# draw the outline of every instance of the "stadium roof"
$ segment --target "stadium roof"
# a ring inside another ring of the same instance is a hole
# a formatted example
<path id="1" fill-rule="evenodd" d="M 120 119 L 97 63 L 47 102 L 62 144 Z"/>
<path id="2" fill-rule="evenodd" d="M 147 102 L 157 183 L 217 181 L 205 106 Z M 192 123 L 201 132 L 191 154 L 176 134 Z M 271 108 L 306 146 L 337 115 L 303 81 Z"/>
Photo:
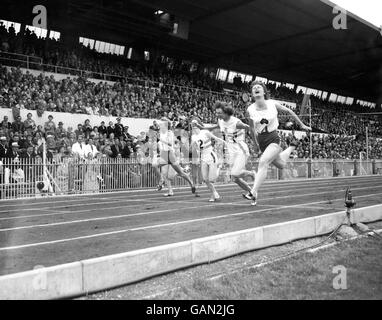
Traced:
<path id="1" fill-rule="evenodd" d="M 189 39 L 182 46 L 182 50 L 187 49 L 202 60 L 218 66 L 279 81 L 291 82 L 296 84 L 337 93 L 347 96 L 367 98 L 376 101 L 382 98 L 382 35 L 379 30 L 360 18 L 350 15 L 347 20 L 347 30 L 335 30 L 332 23 L 335 16 L 331 5 L 317 0 L 195 0 L 142 0 L 146 5 L 172 13 L 190 21 Z"/>
<path id="2" fill-rule="evenodd" d="M 263 77 L 277 81 L 286 82 L 375 102 L 382 101 L 382 35 L 378 29 L 365 21 L 350 14 L 347 20 L 347 30 L 334 30 L 332 23 L 335 16 L 331 4 L 318 0 L 126 0 L 85 0 L 81 1 L 69 0 L 42 0 L 40 4 L 46 4 L 48 8 L 49 24 L 52 30 L 61 31 L 64 27 L 68 31 L 86 36 L 86 32 L 96 33 L 97 39 L 106 41 L 118 34 L 128 46 L 138 43 L 142 46 L 148 45 L 171 52 L 175 55 L 194 59 L 209 65 Z M 189 31 L 187 40 L 169 35 L 171 28 L 167 28 L 156 21 L 154 13 L 158 10 L 174 15 L 178 18 L 189 22 Z M 21 15 L 21 0 L 3 0 L 0 8 L 4 15 L 8 17 L 16 12 Z M 23 15 L 31 16 L 28 8 Z M 13 9 L 3 10 L 7 6 Z"/>

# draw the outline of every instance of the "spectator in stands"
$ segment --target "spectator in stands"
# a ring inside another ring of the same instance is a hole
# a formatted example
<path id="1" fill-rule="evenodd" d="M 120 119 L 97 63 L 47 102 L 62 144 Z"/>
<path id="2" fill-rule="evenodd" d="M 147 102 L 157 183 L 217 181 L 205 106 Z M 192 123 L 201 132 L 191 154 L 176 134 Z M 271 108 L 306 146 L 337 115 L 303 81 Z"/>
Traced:
<path id="1" fill-rule="evenodd" d="M 86 147 L 83 141 L 83 135 L 79 135 L 78 137 L 78 141 L 77 142 L 73 144 L 72 149 L 73 154 L 78 158 L 83 159 L 85 158 L 86 154 Z"/>
<path id="2" fill-rule="evenodd" d="M 153 123 L 149 128 L 149 130 L 152 130 L 156 132 L 159 132 L 160 128 L 157 122 L 157 121 L 154 120 Z"/>
<path id="3" fill-rule="evenodd" d="M 32 135 L 27 135 L 26 139 L 21 146 L 21 148 L 25 150 L 30 147 L 34 148 L 36 145 L 34 144 Z"/>
<path id="4" fill-rule="evenodd" d="M 115 127 L 112 121 L 111 122 L 110 120 L 109 125 L 107 128 L 107 136 L 110 137 L 110 134 L 115 134 Z"/>
<path id="5" fill-rule="evenodd" d="M 37 129 L 35 134 L 39 134 L 42 136 L 40 137 L 45 137 L 45 132 L 42 126 L 41 125 L 37 125 Z"/>
<path id="6" fill-rule="evenodd" d="M 57 145 L 55 139 L 54 140 L 54 135 L 50 134 L 48 134 L 46 138 L 46 149 L 53 153 L 55 153 L 56 149 L 57 149 Z"/>
<path id="7" fill-rule="evenodd" d="M 51 115 L 48 116 L 48 120 L 44 125 L 44 130 L 46 135 L 56 135 L 56 125 L 53 121 L 53 116 Z"/>
<path id="8" fill-rule="evenodd" d="M 67 155 L 66 148 L 64 146 L 60 146 L 62 147 L 59 147 L 58 151 L 54 156 L 55 161 L 58 163 L 63 162 L 61 161 L 67 157 Z"/>
<path id="9" fill-rule="evenodd" d="M 35 158 L 36 157 L 36 153 L 34 151 L 34 147 L 32 146 L 28 146 L 25 151 L 20 154 L 20 158 L 26 159 L 30 160 Z"/>
<path id="10" fill-rule="evenodd" d="M 87 141 L 86 145 L 86 149 L 85 154 L 90 154 L 92 155 L 92 159 L 96 157 L 99 152 L 97 148 L 94 143 L 93 139 L 91 138 L 90 137 Z"/>
<path id="11" fill-rule="evenodd" d="M 83 136 L 84 133 L 82 124 L 78 124 L 77 127 L 76 131 L 75 129 L 75 134 L 77 140 L 80 137 L 78 136 Z"/>
<path id="12" fill-rule="evenodd" d="M 13 133 L 12 131 L 10 134 L 10 140 L 9 145 L 10 147 L 13 143 L 17 143 L 20 148 L 20 136 L 18 132 Z"/>
<path id="13" fill-rule="evenodd" d="M 56 130 L 56 135 L 57 139 L 62 139 L 66 137 L 67 137 L 67 132 L 63 126 L 63 122 L 60 121 L 58 124 L 58 126 Z"/>
<path id="14" fill-rule="evenodd" d="M 88 139 L 90 136 L 90 134 L 93 130 L 92 126 L 90 125 L 90 121 L 91 120 L 87 119 L 84 124 L 82 128 L 82 130 L 86 139 Z"/>
<path id="15" fill-rule="evenodd" d="M 93 129 L 90 134 L 90 137 L 93 139 L 99 139 L 99 135 L 100 135 L 98 131 L 98 127 L 94 126 L 96 127 L 93 127 Z"/>
<path id="16" fill-rule="evenodd" d="M 63 140 L 63 144 L 64 143 L 68 146 L 72 147 L 73 145 L 77 140 L 75 135 L 76 134 L 72 132 L 72 134 L 71 132 L 67 138 L 66 136 Z"/>
<path id="17" fill-rule="evenodd" d="M 21 116 L 17 116 L 16 120 L 12 123 L 12 131 L 15 132 L 24 132 L 24 124 L 21 120 Z"/>
<path id="18" fill-rule="evenodd" d="M 0 128 L 1 127 L 5 130 L 10 130 L 12 129 L 12 125 L 11 124 L 8 120 L 8 116 L 4 116 L 3 120 L 0 124 Z"/>
<path id="19" fill-rule="evenodd" d="M 107 138 L 105 141 L 105 144 L 102 149 L 102 153 L 107 157 L 109 158 L 110 157 L 116 157 L 115 152 L 112 151 L 111 148 L 110 142 Z"/>
<path id="20" fill-rule="evenodd" d="M 115 135 L 118 139 L 119 138 L 123 135 L 124 129 L 124 127 L 121 122 L 121 118 L 119 116 L 117 119 L 117 123 L 115 125 L 115 130 L 114 128 Z"/>
<path id="21" fill-rule="evenodd" d="M 0 159 L 5 158 L 6 158 L 8 154 L 9 146 L 7 140 L 8 139 L 4 136 L 0 136 Z"/>
<path id="22" fill-rule="evenodd" d="M 34 120 L 32 118 L 32 114 L 30 113 L 27 114 L 27 118 L 24 122 L 24 126 L 25 130 L 27 130 L 29 134 L 33 132 L 36 128 L 36 124 Z"/>
<path id="23" fill-rule="evenodd" d="M 98 132 L 102 135 L 106 133 L 107 133 L 107 127 L 105 126 L 105 122 L 103 121 L 101 121 L 101 124 L 98 128 Z"/>
<path id="24" fill-rule="evenodd" d="M 18 142 L 13 142 L 10 149 L 8 149 L 8 153 L 6 157 L 11 159 L 20 158 L 20 155 L 19 146 Z"/>
<path id="25" fill-rule="evenodd" d="M 121 140 L 121 147 L 120 151 L 121 157 L 125 159 L 130 158 L 131 152 L 129 147 L 127 143 L 125 142 L 127 141 Z"/>
<path id="26" fill-rule="evenodd" d="M 120 149 L 119 140 L 117 139 L 113 140 L 109 139 L 110 141 L 110 145 L 112 153 L 113 154 L 109 156 L 112 158 L 117 158 L 118 155 L 120 155 Z"/>
<path id="27" fill-rule="evenodd" d="M 134 139 L 134 137 L 128 132 L 129 128 L 129 126 L 125 126 L 124 129 L 124 131 L 122 135 L 122 139 L 125 141 L 131 141 L 131 143 Z"/>

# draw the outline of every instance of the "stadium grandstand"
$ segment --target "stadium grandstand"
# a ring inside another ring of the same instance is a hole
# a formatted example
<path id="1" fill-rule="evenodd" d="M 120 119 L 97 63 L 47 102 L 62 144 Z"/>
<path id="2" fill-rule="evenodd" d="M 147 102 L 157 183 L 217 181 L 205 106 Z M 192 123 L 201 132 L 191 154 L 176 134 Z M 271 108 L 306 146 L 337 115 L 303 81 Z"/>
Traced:
<path id="1" fill-rule="evenodd" d="M 270 166 L 267 179 L 276 180 L 366 176 L 382 175 L 382 37 L 379 29 L 355 15 L 348 13 L 346 30 L 333 30 L 333 5 L 330 1 L 284 0 L 197 0 L 193 1 L 183 0 L 116 0 L 104 1 L 44 0 L 37 3 L 17 0 L 2 0 L 0 4 L 0 201 L 41 197 L 48 195 L 96 194 L 118 191 L 130 191 L 161 187 L 153 159 L 158 150 L 161 119 L 168 119 L 176 138 L 175 147 L 182 170 L 190 175 L 194 184 L 201 187 L 203 180 L 198 153 L 192 146 L 192 119 L 198 118 L 205 126 L 219 123 L 218 115 L 214 107 L 216 101 L 228 103 L 245 126 L 249 124 L 247 109 L 255 101 L 251 96 L 252 84 L 256 81 L 265 84 L 272 100 L 294 112 L 312 131 L 304 132 L 290 113 L 280 113 L 279 126 L 280 146 L 285 150 L 297 138 L 296 147 L 290 154 L 287 167 L 283 170 Z M 229 183 L 232 177 L 224 144 L 216 141 L 213 145 L 221 162 L 218 183 Z M 257 169 L 262 153 L 248 133 L 245 140 L 249 148 L 248 170 Z M 189 186 L 180 176 L 175 178 L 174 187 Z M 225 136 L 218 130 L 213 130 L 218 139 Z M 41 20 L 35 21 L 37 13 Z"/>

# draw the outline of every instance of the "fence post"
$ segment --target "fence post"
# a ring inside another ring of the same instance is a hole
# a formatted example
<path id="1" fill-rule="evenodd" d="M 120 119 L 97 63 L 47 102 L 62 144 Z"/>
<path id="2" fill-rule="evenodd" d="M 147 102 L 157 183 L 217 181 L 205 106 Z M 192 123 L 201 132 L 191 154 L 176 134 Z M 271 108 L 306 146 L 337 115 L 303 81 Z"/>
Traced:
<path id="1" fill-rule="evenodd" d="M 309 179 L 312 178 L 312 160 L 310 159 L 307 160 L 308 173 L 308 177 Z"/>
<path id="2" fill-rule="evenodd" d="M 337 169 L 337 163 L 335 159 L 334 158 L 332 163 L 333 165 L 333 177 L 337 177 L 338 176 Z"/>
<path id="3" fill-rule="evenodd" d="M 277 169 L 278 180 L 282 180 L 283 178 L 283 170 L 279 169 Z"/>
<path id="4" fill-rule="evenodd" d="M 372 173 L 373 175 L 377 174 L 377 168 L 376 161 L 374 158 L 372 161 Z"/>
<path id="5" fill-rule="evenodd" d="M 357 176 L 358 175 L 357 160 L 354 160 L 354 176 Z"/>

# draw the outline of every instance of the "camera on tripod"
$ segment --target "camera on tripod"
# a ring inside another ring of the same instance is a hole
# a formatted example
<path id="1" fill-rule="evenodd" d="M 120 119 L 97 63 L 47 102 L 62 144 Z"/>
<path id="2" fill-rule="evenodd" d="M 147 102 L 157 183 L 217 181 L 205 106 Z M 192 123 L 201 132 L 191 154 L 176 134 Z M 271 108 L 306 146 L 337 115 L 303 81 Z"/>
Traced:
<path id="1" fill-rule="evenodd" d="M 355 200 L 353 198 L 352 193 L 350 187 L 348 187 L 346 191 L 345 198 L 345 207 L 349 209 L 352 209 L 356 204 Z"/>

